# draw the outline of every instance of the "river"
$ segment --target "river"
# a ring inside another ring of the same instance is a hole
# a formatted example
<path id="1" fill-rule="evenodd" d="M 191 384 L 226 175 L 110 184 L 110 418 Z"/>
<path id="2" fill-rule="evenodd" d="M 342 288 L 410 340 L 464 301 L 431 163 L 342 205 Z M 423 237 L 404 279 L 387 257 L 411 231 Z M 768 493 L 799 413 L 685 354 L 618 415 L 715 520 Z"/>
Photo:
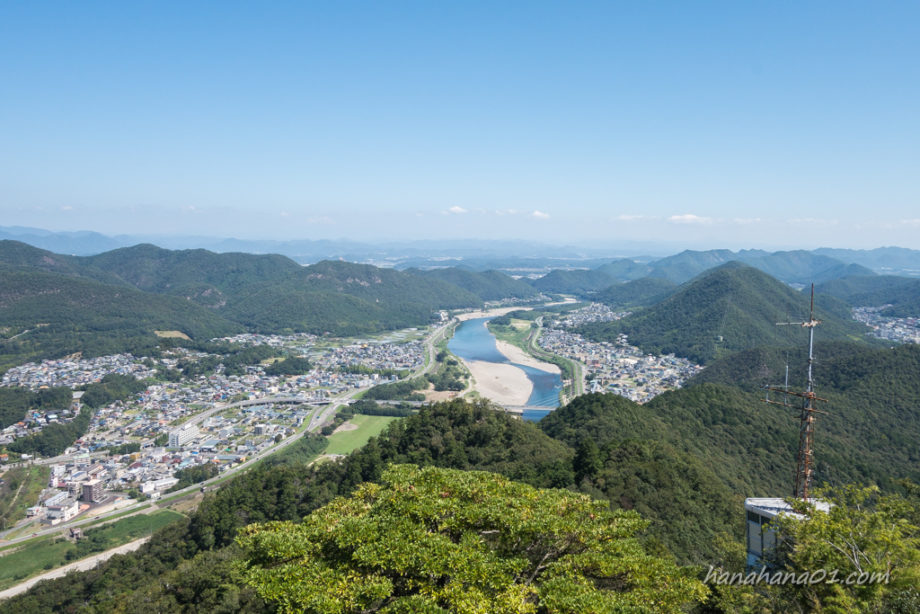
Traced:
<path id="1" fill-rule="evenodd" d="M 467 361 L 480 361 L 512 366 L 523 371 L 534 387 L 526 405 L 538 407 L 546 407 L 546 410 L 525 410 L 522 417 L 526 420 L 537 421 L 554 409 L 559 406 L 559 394 L 562 388 L 562 380 L 559 374 L 545 371 L 529 366 L 512 362 L 497 349 L 495 336 L 488 330 L 486 323 L 492 318 L 484 317 L 464 321 L 457 328 L 448 345 L 448 349 L 457 356 Z"/>

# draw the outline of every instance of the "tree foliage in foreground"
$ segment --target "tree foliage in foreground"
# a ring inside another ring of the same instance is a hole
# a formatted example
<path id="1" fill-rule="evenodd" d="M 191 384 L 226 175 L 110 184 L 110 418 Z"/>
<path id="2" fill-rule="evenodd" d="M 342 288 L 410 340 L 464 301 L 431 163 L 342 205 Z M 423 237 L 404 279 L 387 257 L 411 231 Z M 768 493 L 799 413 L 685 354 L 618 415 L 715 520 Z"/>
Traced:
<path id="1" fill-rule="evenodd" d="M 280 522 L 249 526 L 237 541 L 246 554 L 245 579 L 263 598 L 276 603 L 283 612 L 320 612 L 324 614 L 356 612 L 607 612 L 618 610 L 641 612 L 674 612 L 703 598 L 707 589 L 687 570 L 645 553 L 634 536 L 647 525 L 635 512 L 610 511 L 607 504 L 566 490 L 542 490 L 490 473 L 395 465 L 384 471 L 380 484 L 364 483 L 349 497 L 341 497 L 309 515 L 302 523 Z"/>
<path id="2" fill-rule="evenodd" d="M 916 612 L 920 605 L 920 537 L 920 506 L 897 495 L 880 495 L 879 488 L 850 485 L 838 489 L 818 492 L 816 496 L 832 504 L 828 512 L 815 511 L 814 506 L 801 501 L 793 501 L 794 508 L 806 517 L 780 516 L 777 522 L 780 534 L 785 536 L 784 568 L 793 572 L 837 571 L 836 581 L 783 586 L 783 591 L 805 610 L 831 613 L 870 612 Z"/>

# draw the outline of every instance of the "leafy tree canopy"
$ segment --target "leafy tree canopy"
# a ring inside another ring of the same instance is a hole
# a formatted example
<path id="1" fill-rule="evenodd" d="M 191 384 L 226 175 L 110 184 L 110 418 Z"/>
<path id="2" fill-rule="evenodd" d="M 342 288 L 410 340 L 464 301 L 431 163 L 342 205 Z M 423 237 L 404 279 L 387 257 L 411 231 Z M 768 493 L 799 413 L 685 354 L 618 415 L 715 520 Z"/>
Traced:
<path id="1" fill-rule="evenodd" d="M 380 484 L 363 483 L 349 498 L 337 498 L 299 523 L 281 522 L 250 526 L 237 540 L 246 553 L 246 579 L 263 598 L 277 603 L 284 612 L 609 612 L 614 610 L 673 612 L 704 597 L 706 589 L 688 570 L 681 570 L 672 562 L 647 555 L 633 536 L 647 524 L 634 512 L 610 511 L 607 504 L 566 490 L 542 490 L 489 473 L 395 465 L 384 471 Z"/>
<path id="2" fill-rule="evenodd" d="M 920 508 L 898 495 L 881 495 L 878 488 L 848 485 L 836 489 L 817 491 L 816 497 L 831 504 L 829 511 L 818 511 L 812 504 L 797 500 L 791 501 L 795 510 L 804 516 L 781 515 L 775 522 L 781 535 L 785 536 L 784 569 L 793 572 L 838 572 L 834 581 L 785 585 L 782 592 L 806 609 L 831 613 L 915 611 L 920 604 L 920 594 L 915 590 L 920 584 L 920 528 L 915 524 Z M 914 606 L 906 610 L 897 606 L 906 599 L 912 600 Z"/>

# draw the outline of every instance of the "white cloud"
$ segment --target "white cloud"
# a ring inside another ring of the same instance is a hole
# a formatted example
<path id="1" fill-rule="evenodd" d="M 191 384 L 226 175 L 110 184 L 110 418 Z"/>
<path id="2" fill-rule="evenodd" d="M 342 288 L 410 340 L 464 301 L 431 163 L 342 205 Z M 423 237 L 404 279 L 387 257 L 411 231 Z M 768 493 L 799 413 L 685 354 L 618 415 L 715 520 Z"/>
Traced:
<path id="1" fill-rule="evenodd" d="M 63 205 L 65 206 L 61 206 L 60 209 L 62 211 L 69 211 L 73 210 L 73 206 L 67 205 Z"/>
<path id="2" fill-rule="evenodd" d="M 285 211 L 281 211 L 279 215 L 283 218 L 286 218 L 290 216 L 289 212 Z"/>
<path id="3" fill-rule="evenodd" d="M 464 214 L 468 212 L 467 210 L 459 206 L 453 206 L 448 209 L 448 213 L 455 214 Z"/>
<path id="4" fill-rule="evenodd" d="M 534 210 L 531 216 L 537 219 L 549 219 L 550 215 L 544 212 L 538 210 Z"/>
<path id="5" fill-rule="evenodd" d="M 833 219 L 824 219 L 807 217 L 805 218 L 795 218 L 787 220 L 789 224 L 798 225 L 832 226 L 835 226 L 839 224 L 839 220 Z"/>
<path id="6" fill-rule="evenodd" d="M 905 219 L 899 220 L 898 224 L 900 225 L 916 227 L 920 227 L 920 218 L 915 218 L 911 219 Z"/>
<path id="7" fill-rule="evenodd" d="M 673 215 L 667 218 L 667 221 L 676 224 L 710 224 L 714 221 L 712 218 L 699 216 L 692 214 L 684 214 L 680 215 Z"/>
<path id="8" fill-rule="evenodd" d="M 763 222 L 762 218 L 735 218 L 732 220 L 735 224 L 744 225 L 757 224 Z"/>

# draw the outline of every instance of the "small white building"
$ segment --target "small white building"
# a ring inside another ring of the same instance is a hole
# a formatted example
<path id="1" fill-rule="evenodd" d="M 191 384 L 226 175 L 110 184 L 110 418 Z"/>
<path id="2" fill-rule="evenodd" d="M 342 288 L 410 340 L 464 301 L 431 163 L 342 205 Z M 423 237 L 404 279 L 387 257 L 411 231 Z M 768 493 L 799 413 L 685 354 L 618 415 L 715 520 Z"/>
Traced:
<path id="1" fill-rule="evenodd" d="M 144 494 L 151 494 L 155 492 L 165 490 L 173 486 L 179 482 L 178 478 L 171 477 L 145 481 L 141 486 L 141 492 Z"/>
<path id="2" fill-rule="evenodd" d="M 745 502 L 746 522 L 747 567 L 759 567 L 769 560 L 776 548 L 777 538 L 776 529 L 769 524 L 780 515 L 789 515 L 796 518 L 804 518 L 801 514 L 794 512 L 792 507 L 784 498 L 747 498 Z M 815 505 L 816 509 L 825 512 L 829 511 L 830 507 L 828 503 L 810 498 L 809 502 Z"/>
<path id="3" fill-rule="evenodd" d="M 48 506 L 46 518 L 49 523 L 53 525 L 69 521 L 78 514 L 80 510 L 78 502 L 72 498 L 67 498 L 62 501 Z"/>

